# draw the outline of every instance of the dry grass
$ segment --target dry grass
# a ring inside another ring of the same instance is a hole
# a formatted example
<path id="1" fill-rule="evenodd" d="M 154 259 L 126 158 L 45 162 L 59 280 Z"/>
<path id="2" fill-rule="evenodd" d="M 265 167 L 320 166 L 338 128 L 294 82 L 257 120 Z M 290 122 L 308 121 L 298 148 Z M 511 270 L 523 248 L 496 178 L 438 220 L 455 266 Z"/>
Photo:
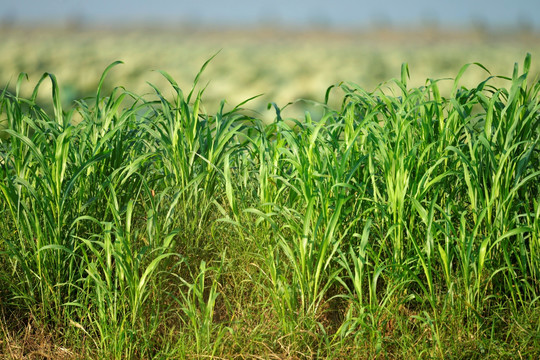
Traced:
<path id="1" fill-rule="evenodd" d="M 54 335 L 43 327 L 38 325 L 33 319 L 18 319 L 14 314 L 7 318 L 3 313 L 0 322 L 0 334 L 2 335 L 0 339 L 0 359 L 5 360 L 29 360 L 46 359 L 65 360 L 80 359 L 84 357 L 67 347 L 62 346 L 63 340 L 54 337 L 58 334 Z M 0 311 L 4 312 L 3 307 Z"/>

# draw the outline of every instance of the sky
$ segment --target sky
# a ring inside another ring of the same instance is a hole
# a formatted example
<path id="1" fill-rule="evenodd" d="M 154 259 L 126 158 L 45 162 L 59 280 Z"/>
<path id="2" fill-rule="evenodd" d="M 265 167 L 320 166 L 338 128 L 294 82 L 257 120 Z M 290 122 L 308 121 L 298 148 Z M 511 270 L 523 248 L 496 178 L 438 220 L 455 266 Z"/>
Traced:
<path id="1" fill-rule="evenodd" d="M 443 27 L 481 26 L 490 28 L 522 26 L 540 31 L 540 0 L 382 0 L 378 1 L 330 0 L 180 0 L 0 0 L 0 22 L 37 24 L 36 23 L 62 23 L 70 20 L 81 21 L 88 25 L 96 24 L 123 25 L 142 21 L 148 24 L 175 26 L 186 22 L 202 26 L 233 26 L 238 27 L 258 25 L 281 25 L 291 27 L 307 27 L 314 24 L 334 28 L 368 28 L 375 25 L 382 26 L 416 26 L 435 25 Z"/>

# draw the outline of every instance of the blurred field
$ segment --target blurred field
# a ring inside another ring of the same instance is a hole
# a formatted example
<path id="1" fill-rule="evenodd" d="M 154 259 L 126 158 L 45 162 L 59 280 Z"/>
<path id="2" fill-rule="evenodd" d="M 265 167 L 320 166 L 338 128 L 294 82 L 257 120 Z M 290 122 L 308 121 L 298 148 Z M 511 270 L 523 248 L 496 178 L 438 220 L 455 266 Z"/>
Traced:
<path id="1" fill-rule="evenodd" d="M 328 86 L 344 81 L 352 81 L 371 91 L 380 83 L 399 76 L 401 63 L 408 62 L 411 74 L 411 86 L 424 85 L 426 78 L 455 77 L 462 65 L 471 62 L 480 62 L 495 75 L 511 75 L 514 62 L 522 62 L 527 51 L 533 55 L 532 73 L 539 74 L 540 35 L 532 33 L 489 33 L 480 30 L 474 31 L 451 32 L 434 29 L 409 31 L 375 30 L 371 32 L 334 32 L 326 30 L 302 32 L 290 32 L 273 29 L 227 30 L 210 30 L 180 29 L 172 30 L 138 29 L 35 28 L 31 29 L 13 27 L 0 29 L 0 85 L 13 87 L 20 72 L 28 72 L 30 82 L 23 87 L 23 94 L 29 95 L 44 71 L 54 73 L 60 82 L 64 103 L 69 104 L 74 99 L 94 94 L 100 75 L 107 65 L 116 60 L 123 60 L 125 64 L 112 70 L 107 83 L 108 88 L 121 85 L 139 94 L 152 92 L 148 81 L 165 91 L 167 84 L 161 75 L 153 70 L 164 70 L 171 74 L 185 91 L 189 90 L 194 77 L 203 63 L 215 53 L 221 51 L 208 67 L 201 80 L 202 85 L 209 83 L 205 96 L 207 111 L 215 111 L 223 98 L 232 106 L 259 93 L 265 95 L 246 106 L 260 113 L 264 119 L 273 116 L 266 108 L 268 101 L 274 101 L 280 106 L 300 98 L 322 101 Z M 476 84 L 490 75 L 479 68 L 470 68 L 465 84 Z M 40 99 L 50 98 L 50 87 L 48 83 L 40 91 Z M 441 84 L 442 89 L 450 87 L 451 81 Z"/>

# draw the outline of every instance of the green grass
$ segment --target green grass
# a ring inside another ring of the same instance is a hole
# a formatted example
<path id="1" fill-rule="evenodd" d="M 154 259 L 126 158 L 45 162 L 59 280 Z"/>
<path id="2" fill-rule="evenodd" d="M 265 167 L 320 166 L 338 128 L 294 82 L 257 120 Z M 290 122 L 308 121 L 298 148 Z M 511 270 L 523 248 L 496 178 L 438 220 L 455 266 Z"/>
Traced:
<path id="1" fill-rule="evenodd" d="M 25 77 L 20 75 L 14 94 L 4 90 L 0 97 L 0 121 L 5 125 L 0 142 L 0 310 L 1 352 L 9 358 L 39 355 L 78 358 L 392 358 L 539 358 L 540 349 L 540 81 L 528 77 L 531 59 L 528 54 L 521 69 L 516 65 L 506 88 L 489 84 L 495 78 L 486 70 L 486 80 L 469 89 L 459 85 L 470 64 L 461 69 L 448 96 L 441 96 L 438 80 L 428 79 L 423 87 L 408 88 L 408 65 L 403 65 L 400 76 L 370 92 L 350 82 L 328 89 L 343 97 L 339 110 L 320 103 L 325 114 L 319 119 L 283 119 L 277 105 L 275 122 L 269 123 L 244 115 L 245 102 L 231 109 L 224 101 L 214 115 L 201 112 L 204 90 L 197 86 L 200 73 L 186 94 L 168 74 L 162 73 L 172 87 L 142 97 L 118 86 L 106 94 L 102 91 L 107 75 L 119 62 L 106 68 L 94 97 L 78 100 L 67 111 L 62 105 L 55 76 L 45 73 L 29 99 L 18 96 Z M 42 81 L 52 82 L 52 103 L 42 108 L 35 103 Z"/>

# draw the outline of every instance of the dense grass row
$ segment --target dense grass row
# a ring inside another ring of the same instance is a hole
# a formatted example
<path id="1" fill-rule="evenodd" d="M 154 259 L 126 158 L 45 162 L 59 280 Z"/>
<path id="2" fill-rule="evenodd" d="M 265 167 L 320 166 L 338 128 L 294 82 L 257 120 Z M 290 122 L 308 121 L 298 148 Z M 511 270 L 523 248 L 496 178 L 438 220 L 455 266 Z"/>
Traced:
<path id="1" fill-rule="evenodd" d="M 527 56 L 521 74 L 516 64 L 507 88 L 490 86 L 491 76 L 471 90 L 459 85 L 468 65 L 457 75 L 451 95 L 442 98 L 438 88 L 440 80 L 428 80 L 423 88 L 407 88 L 408 68 L 404 64 L 400 79 L 393 79 L 371 93 L 352 83 L 339 84 L 343 99 L 341 110 L 321 104 L 324 114 L 320 119 L 283 119 L 277 105 L 275 122 L 264 123 L 223 102 L 217 114 L 202 113 L 202 91 L 195 85 L 187 95 L 165 72 L 172 89 L 153 88 L 155 95 L 142 97 L 119 87 L 107 94 L 100 93 L 107 74 L 117 63 L 105 69 L 94 98 L 80 100 L 69 111 L 63 110 L 55 77 L 45 73 L 29 100 L 18 96 L 25 77 L 21 75 L 14 92 L 0 93 L 0 119 L 6 123 L 0 150 L 0 317 L 3 352 L 12 356 L 26 326 L 42 327 L 56 345 L 76 356 L 99 358 L 274 357 L 394 358 L 539 357 L 540 349 L 540 82 L 527 78 L 531 58 Z M 52 106 L 35 104 L 42 81 L 52 81 Z"/>

